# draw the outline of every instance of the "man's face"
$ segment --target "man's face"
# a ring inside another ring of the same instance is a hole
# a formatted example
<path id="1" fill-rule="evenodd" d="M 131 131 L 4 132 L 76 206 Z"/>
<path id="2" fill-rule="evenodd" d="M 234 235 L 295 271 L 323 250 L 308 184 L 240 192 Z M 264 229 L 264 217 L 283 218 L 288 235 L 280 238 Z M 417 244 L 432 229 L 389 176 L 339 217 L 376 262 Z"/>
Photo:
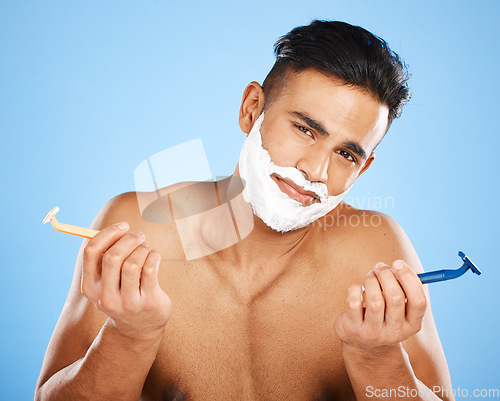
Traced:
<path id="1" fill-rule="evenodd" d="M 267 150 L 273 162 L 277 165 L 296 168 L 310 181 L 317 181 L 325 184 L 330 195 L 336 195 L 345 191 L 370 164 L 374 157 L 372 151 L 384 135 L 388 120 L 388 108 L 379 102 L 371 95 L 351 86 L 332 80 L 316 70 L 309 69 L 297 74 L 290 74 L 286 88 L 267 107 L 264 120 L 261 128 L 263 148 Z M 282 191 L 290 195 L 290 188 L 274 173 L 271 178 L 276 181 Z M 300 196 L 292 192 L 292 197 L 304 204 L 311 204 L 319 200 Z"/>

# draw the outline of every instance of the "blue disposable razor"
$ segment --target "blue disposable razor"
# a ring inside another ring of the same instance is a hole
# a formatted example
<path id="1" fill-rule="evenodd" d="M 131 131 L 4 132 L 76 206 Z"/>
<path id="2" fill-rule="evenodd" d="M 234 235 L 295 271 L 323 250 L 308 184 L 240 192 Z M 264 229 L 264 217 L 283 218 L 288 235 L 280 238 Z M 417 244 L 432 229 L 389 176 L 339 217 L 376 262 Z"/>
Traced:
<path id="1" fill-rule="evenodd" d="M 469 268 L 474 273 L 480 276 L 481 272 L 469 258 L 461 251 L 458 252 L 459 257 L 463 260 L 464 264 L 459 268 L 454 270 L 452 269 L 447 269 L 428 272 L 422 273 L 418 275 L 422 283 L 425 284 L 442 281 L 453 279 L 462 276 Z"/>

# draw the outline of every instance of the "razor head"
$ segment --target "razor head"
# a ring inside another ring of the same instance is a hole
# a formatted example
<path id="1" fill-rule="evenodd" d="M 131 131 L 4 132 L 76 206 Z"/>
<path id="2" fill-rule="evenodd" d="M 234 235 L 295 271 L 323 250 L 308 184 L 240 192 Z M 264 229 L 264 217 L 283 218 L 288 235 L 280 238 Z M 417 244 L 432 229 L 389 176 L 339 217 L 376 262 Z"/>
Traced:
<path id="1" fill-rule="evenodd" d="M 475 274 L 480 275 L 481 273 L 481 272 L 474 263 L 470 260 L 468 256 L 467 256 L 461 251 L 459 251 L 458 255 L 464 262 Z"/>
<path id="2" fill-rule="evenodd" d="M 59 211 L 59 207 L 53 207 L 55 208 L 51 209 L 47 215 L 43 220 L 43 224 L 44 224 L 50 221 L 55 214 Z"/>

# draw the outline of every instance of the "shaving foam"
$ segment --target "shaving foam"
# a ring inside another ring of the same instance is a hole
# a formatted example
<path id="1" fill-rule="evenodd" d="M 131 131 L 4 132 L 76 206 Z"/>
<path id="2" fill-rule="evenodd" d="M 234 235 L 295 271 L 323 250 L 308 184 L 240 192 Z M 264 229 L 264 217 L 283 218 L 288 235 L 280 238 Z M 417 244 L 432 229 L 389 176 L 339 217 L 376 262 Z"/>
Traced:
<path id="1" fill-rule="evenodd" d="M 263 112 L 255 123 L 245 141 L 239 159 L 239 173 L 245 184 L 243 195 L 245 202 L 250 203 L 254 212 L 263 222 L 274 230 L 280 232 L 286 232 L 304 227 L 333 210 L 340 202 L 350 189 L 352 185 L 344 192 L 335 196 L 329 196 L 327 187 L 323 182 L 309 182 L 297 168 L 278 166 L 272 162 L 269 154 L 262 146 L 262 138 L 260 130 L 264 117 Z M 281 190 L 277 184 L 270 176 L 274 173 L 288 179 L 308 191 L 314 192 L 321 201 L 307 206 L 291 198 Z"/>

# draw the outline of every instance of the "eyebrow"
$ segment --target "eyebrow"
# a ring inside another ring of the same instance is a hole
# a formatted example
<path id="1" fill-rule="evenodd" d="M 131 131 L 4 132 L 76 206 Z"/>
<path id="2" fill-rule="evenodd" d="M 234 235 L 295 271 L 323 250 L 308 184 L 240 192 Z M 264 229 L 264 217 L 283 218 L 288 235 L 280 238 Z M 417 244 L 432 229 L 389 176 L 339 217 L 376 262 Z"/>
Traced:
<path id="1" fill-rule="evenodd" d="M 329 134 L 322 124 L 312 118 L 306 114 L 301 112 L 294 111 L 294 112 L 289 113 L 300 119 L 306 124 L 310 127 L 318 132 L 325 137 L 329 136 Z M 355 142 L 351 141 L 345 141 L 342 145 L 356 154 L 364 161 L 368 157 L 365 151 L 360 145 Z"/>
<path id="2" fill-rule="evenodd" d="M 317 131 L 322 135 L 325 136 L 329 136 L 329 134 L 322 124 L 318 122 L 306 114 L 301 112 L 293 111 L 295 112 L 291 112 L 291 114 L 300 119 L 312 128 Z"/>
<path id="3" fill-rule="evenodd" d="M 363 148 L 361 148 L 357 143 L 350 141 L 346 141 L 348 142 L 344 142 L 342 145 L 358 155 L 363 161 L 365 161 L 367 157 L 366 153 Z"/>

